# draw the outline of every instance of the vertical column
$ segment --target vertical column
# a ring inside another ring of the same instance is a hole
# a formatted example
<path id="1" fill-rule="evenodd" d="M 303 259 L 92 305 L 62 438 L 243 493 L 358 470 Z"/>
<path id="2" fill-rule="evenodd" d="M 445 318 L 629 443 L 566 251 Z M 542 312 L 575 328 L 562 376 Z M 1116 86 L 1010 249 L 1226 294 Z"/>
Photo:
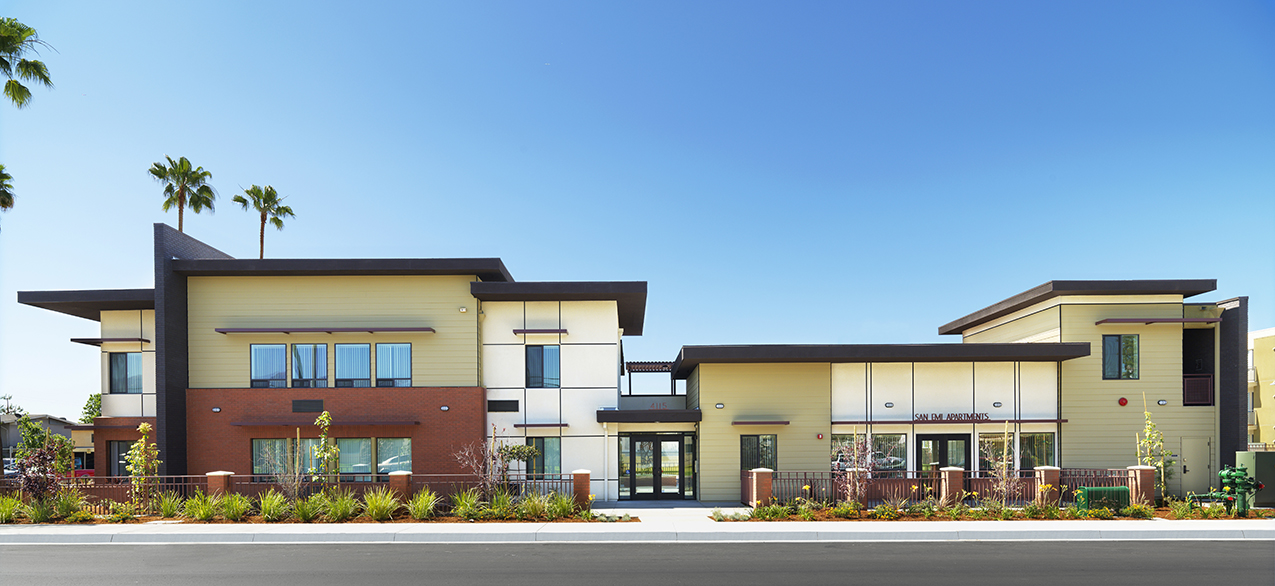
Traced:
<path id="1" fill-rule="evenodd" d="M 207 484 L 207 494 L 211 496 L 219 494 L 225 495 L 232 493 L 232 485 L 231 480 L 234 473 L 227 471 L 214 471 L 206 474 Z"/>
<path id="2" fill-rule="evenodd" d="M 576 505 L 582 509 L 589 509 L 591 501 L 590 486 L 591 471 L 582 469 L 572 471 L 573 479 L 573 494 Z"/>
<path id="3" fill-rule="evenodd" d="M 1041 497 L 1048 503 L 1057 503 L 1061 494 L 1060 479 L 1060 468 L 1052 466 L 1039 466 L 1034 468 L 1037 485 L 1037 495 Z"/>
<path id="4" fill-rule="evenodd" d="M 405 501 L 412 497 L 411 484 L 411 479 L 412 471 L 399 471 L 389 472 L 389 489 L 396 492 L 401 500 Z"/>
<path id="5" fill-rule="evenodd" d="M 766 468 L 757 468 L 752 470 L 753 486 L 753 495 L 754 503 L 747 503 L 752 506 L 762 506 L 771 504 L 772 500 L 772 492 L 773 470 Z"/>
<path id="6" fill-rule="evenodd" d="M 961 467 L 944 467 L 940 469 L 941 477 L 941 502 L 947 505 L 954 505 L 959 503 L 964 491 L 964 479 L 965 469 Z"/>

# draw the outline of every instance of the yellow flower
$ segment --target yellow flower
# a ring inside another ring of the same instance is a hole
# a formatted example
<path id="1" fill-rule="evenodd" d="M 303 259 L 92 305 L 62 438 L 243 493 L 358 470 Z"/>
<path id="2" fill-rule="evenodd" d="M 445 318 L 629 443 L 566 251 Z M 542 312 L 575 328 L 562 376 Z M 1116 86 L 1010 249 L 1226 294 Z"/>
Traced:
<path id="1" fill-rule="evenodd" d="M 808 484 L 802 487 L 801 486 L 801 490 L 810 490 L 810 485 Z"/>
<path id="2" fill-rule="evenodd" d="M 914 485 L 911 486 L 911 490 L 914 491 L 916 491 L 918 488 L 918 486 L 914 484 Z"/>
<path id="3" fill-rule="evenodd" d="M 1224 487 L 1224 492 L 1230 492 L 1231 488 L 1232 487 L 1226 486 L 1228 487 Z"/>
<path id="4" fill-rule="evenodd" d="M 595 499 L 595 495 L 594 494 L 590 494 L 589 496 L 589 500 L 591 501 Z"/>
<path id="5" fill-rule="evenodd" d="M 977 493 L 976 491 L 971 493 L 974 496 L 978 496 L 978 491 Z"/>

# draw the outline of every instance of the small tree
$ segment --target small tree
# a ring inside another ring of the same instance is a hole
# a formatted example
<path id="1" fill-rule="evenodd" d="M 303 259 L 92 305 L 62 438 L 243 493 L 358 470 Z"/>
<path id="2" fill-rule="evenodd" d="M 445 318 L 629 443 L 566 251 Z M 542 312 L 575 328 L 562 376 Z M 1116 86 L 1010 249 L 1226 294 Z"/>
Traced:
<path id="1" fill-rule="evenodd" d="M 1165 447 L 1164 436 L 1159 430 L 1151 418 L 1151 413 L 1146 409 L 1144 396 L 1144 430 L 1138 437 L 1138 460 L 1139 464 L 1156 467 L 1156 486 L 1162 499 L 1167 495 L 1167 482 L 1173 471 L 1172 466 L 1177 462 L 1174 458 L 1175 454 Z"/>
<path id="2" fill-rule="evenodd" d="M 82 415 L 79 419 L 80 424 L 92 424 L 95 418 L 101 416 L 101 393 L 92 393 L 89 397 L 82 411 Z"/>
<path id="3" fill-rule="evenodd" d="M 835 451 L 836 461 L 840 463 L 843 469 L 842 474 L 837 477 L 840 492 L 845 495 L 848 502 L 866 504 L 867 490 L 872 481 L 872 472 L 876 466 L 875 451 L 871 434 L 858 434 L 856 429 L 851 443 L 839 446 Z"/>
<path id="4" fill-rule="evenodd" d="M 58 491 L 58 478 L 55 467 L 57 456 L 56 447 L 49 443 L 40 445 L 27 448 L 16 464 L 19 475 L 22 492 L 30 498 L 40 502 L 44 502 Z"/>
<path id="5" fill-rule="evenodd" d="M 479 490 L 486 496 L 493 495 L 497 486 L 508 486 L 508 470 L 511 463 L 535 458 L 540 452 L 533 447 L 521 444 L 501 443 L 497 441 L 497 430 L 493 423 L 491 440 L 487 442 L 468 444 L 453 454 L 460 466 L 478 478 Z"/>
<path id="6" fill-rule="evenodd" d="M 31 420 L 28 414 L 23 413 L 17 422 L 21 440 L 14 454 L 20 459 L 30 451 L 47 447 L 51 449 L 55 457 L 53 466 L 55 471 L 61 473 L 70 472 L 73 468 L 73 445 L 70 439 L 60 435 L 51 433 L 43 427 Z"/>
<path id="7" fill-rule="evenodd" d="M 1013 441 L 1013 437 L 1006 422 L 999 449 L 994 443 L 990 442 L 980 445 L 983 457 L 990 465 L 988 470 L 992 480 L 990 492 L 991 501 L 999 504 L 1002 509 L 1008 505 L 1010 500 L 1018 495 L 1021 487 L 1021 481 L 1013 464 L 1013 452 L 1011 448 Z"/>
<path id="8" fill-rule="evenodd" d="M 318 469 L 312 468 L 310 472 L 313 476 L 312 481 L 318 481 L 331 482 L 334 476 L 338 485 L 340 481 L 339 474 L 339 447 L 335 441 L 328 438 L 328 430 L 332 420 L 329 412 L 324 410 L 315 421 L 315 425 L 319 427 L 320 432 L 318 445 L 314 447 L 314 458 L 318 461 L 319 465 Z"/>
<path id="9" fill-rule="evenodd" d="M 134 505 L 140 509 L 148 509 L 158 488 L 158 481 L 159 467 L 162 461 L 158 459 L 159 450 L 156 444 L 149 441 L 152 430 L 150 424 L 144 422 L 136 429 L 143 436 L 132 444 L 125 458 L 127 464 L 126 469 L 132 478 L 131 487 L 131 498 Z"/>

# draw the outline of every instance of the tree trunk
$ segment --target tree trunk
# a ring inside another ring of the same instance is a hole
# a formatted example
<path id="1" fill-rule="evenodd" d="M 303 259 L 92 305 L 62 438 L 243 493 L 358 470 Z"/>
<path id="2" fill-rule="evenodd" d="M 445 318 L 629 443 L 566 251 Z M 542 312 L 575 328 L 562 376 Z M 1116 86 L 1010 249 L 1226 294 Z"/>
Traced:
<path id="1" fill-rule="evenodd" d="M 178 201 L 179 209 L 179 232 L 184 233 L 183 224 L 185 202 L 186 204 L 185 189 L 180 187 L 178 191 L 179 203 Z"/>
<path id="2" fill-rule="evenodd" d="M 260 250 L 259 259 L 264 259 L 264 231 L 266 224 L 266 214 L 262 212 L 261 217 L 259 240 L 260 244 Z"/>

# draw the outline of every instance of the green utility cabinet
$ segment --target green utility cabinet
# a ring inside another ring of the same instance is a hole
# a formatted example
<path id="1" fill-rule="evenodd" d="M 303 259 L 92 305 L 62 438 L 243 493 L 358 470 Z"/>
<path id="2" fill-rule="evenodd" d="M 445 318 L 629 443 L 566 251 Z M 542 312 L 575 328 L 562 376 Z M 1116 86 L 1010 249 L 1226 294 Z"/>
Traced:
<path id="1" fill-rule="evenodd" d="M 1246 467 L 1248 472 L 1254 479 L 1268 487 L 1275 487 L 1275 452 L 1259 451 L 1241 451 L 1236 453 L 1236 465 Z M 1275 488 L 1256 492 L 1253 497 L 1253 506 L 1270 507 L 1275 506 Z"/>
<path id="2" fill-rule="evenodd" d="M 1081 487 L 1077 496 L 1077 507 L 1082 510 L 1100 509 L 1105 507 L 1117 512 L 1121 509 L 1130 506 L 1130 489 L 1126 487 Z"/>

